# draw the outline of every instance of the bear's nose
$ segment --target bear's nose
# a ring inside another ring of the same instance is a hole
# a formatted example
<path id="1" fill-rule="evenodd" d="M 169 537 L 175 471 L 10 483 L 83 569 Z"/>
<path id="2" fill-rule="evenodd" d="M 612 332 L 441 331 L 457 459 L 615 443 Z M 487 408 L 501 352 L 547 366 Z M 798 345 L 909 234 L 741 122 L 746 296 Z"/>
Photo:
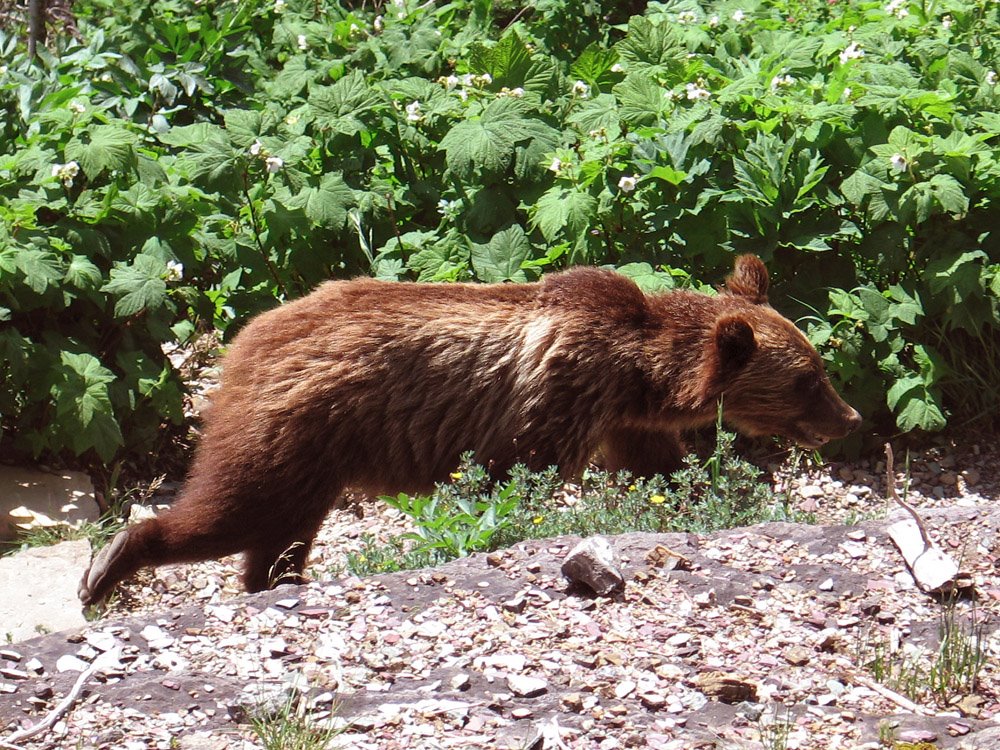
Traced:
<path id="1" fill-rule="evenodd" d="M 859 428 L 863 420 L 861 414 L 856 410 L 849 407 L 850 411 L 845 421 L 846 421 L 848 429 L 847 430 L 848 434 L 852 433 Z"/>

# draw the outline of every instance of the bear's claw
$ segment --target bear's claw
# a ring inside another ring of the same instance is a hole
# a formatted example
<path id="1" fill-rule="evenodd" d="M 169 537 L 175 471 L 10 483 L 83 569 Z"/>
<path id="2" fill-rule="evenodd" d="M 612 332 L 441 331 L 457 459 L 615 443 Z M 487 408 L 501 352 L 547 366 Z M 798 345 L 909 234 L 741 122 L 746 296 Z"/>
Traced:
<path id="1" fill-rule="evenodd" d="M 115 581 L 109 579 L 108 574 L 110 569 L 120 557 L 127 541 L 129 533 L 129 529 L 124 529 L 115 536 L 110 543 L 100 550 L 83 576 L 78 588 L 78 596 L 82 603 L 87 606 L 95 604 L 104 598 L 108 588 L 113 585 Z"/>

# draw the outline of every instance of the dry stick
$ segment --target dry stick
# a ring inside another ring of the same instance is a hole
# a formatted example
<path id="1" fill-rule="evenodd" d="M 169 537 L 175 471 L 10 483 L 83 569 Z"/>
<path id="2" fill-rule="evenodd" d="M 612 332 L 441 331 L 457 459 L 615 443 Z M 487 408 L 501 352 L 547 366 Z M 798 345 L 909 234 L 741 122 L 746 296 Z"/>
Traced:
<path id="1" fill-rule="evenodd" d="M 948 714 L 939 714 L 915 703 L 900 694 L 857 672 L 852 665 L 848 667 L 844 662 L 838 659 L 839 675 L 842 680 L 865 687 L 872 690 L 905 710 L 918 715 L 929 716 L 950 715 Z"/>
<path id="2" fill-rule="evenodd" d="M 896 489 L 893 465 L 893 452 L 889 443 L 885 443 L 885 450 L 887 461 L 886 469 L 887 485 L 887 490 L 891 498 L 912 516 L 917 526 L 925 546 L 929 550 L 933 545 L 923 522 L 915 509 L 898 495 Z"/>
<path id="3" fill-rule="evenodd" d="M 9 748 L 16 750 L 20 750 L 16 742 L 23 741 L 50 729 L 71 707 L 78 697 L 86 681 L 101 667 L 95 662 L 80 674 L 72 688 L 65 698 L 41 721 L 30 727 L 16 732 L 0 742 L 0 747 Z"/>

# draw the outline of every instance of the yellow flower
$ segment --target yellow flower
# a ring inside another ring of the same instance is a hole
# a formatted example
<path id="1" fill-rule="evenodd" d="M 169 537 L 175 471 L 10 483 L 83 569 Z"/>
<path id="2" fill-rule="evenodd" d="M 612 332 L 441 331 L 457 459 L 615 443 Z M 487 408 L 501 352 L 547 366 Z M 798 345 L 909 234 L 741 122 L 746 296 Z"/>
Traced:
<path id="1" fill-rule="evenodd" d="M 532 520 L 532 522 L 536 525 L 538 525 L 544 522 L 544 516 L 535 516 Z"/>
<path id="2" fill-rule="evenodd" d="M 657 505 L 665 503 L 666 499 L 665 496 L 656 494 L 658 495 L 652 495 L 648 501 L 652 504 Z"/>
<path id="3" fill-rule="evenodd" d="M 452 480 L 460 480 L 463 476 L 462 472 L 454 472 L 450 474 L 450 476 Z"/>

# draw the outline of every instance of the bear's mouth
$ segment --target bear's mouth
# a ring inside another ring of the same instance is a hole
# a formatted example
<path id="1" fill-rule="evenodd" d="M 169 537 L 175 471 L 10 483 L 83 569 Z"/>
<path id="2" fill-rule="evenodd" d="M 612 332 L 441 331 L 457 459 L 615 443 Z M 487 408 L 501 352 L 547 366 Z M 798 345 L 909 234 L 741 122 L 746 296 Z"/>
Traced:
<path id="1" fill-rule="evenodd" d="M 792 440 L 799 446 L 808 450 L 818 449 L 830 441 L 830 437 L 804 427 L 800 424 L 796 424 L 786 433 L 786 437 Z"/>

